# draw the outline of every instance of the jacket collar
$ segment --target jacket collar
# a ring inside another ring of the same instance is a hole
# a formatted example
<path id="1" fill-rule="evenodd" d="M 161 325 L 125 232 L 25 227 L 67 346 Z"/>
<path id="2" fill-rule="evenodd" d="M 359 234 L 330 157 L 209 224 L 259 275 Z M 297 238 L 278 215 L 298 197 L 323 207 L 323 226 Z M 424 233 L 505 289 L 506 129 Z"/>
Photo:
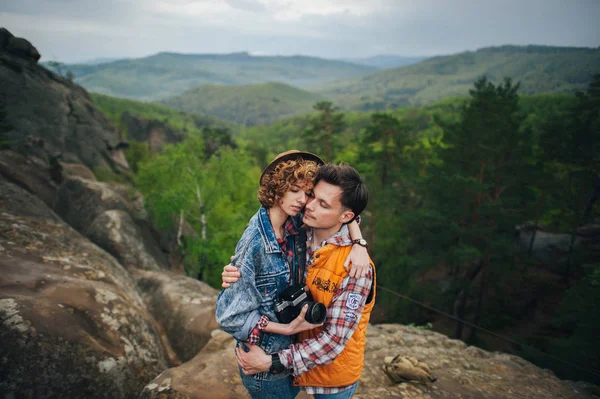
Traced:
<path id="1" fill-rule="evenodd" d="M 281 253 L 281 248 L 278 242 L 273 228 L 270 221 L 268 211 L 264 206 L 261 206 L 258 213 L 258 229 L 264 244 L 266 253 Z M 299 224 L 295 218 L 291 218 L 295 228 L 299 229 Z"/>

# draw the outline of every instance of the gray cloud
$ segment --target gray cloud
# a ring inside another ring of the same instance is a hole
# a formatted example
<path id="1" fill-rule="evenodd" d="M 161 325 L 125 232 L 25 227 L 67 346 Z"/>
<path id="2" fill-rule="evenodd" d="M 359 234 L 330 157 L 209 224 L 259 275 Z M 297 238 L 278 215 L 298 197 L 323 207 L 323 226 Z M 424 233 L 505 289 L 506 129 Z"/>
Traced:
<path id="1" fill-rule="evenodd" d="M 225 0 L 232 8 L 236 8 L 244 11 L 257 12 L 263 12 L 267 10 L 266 6 L 259 2 L 251 0 Z"/>
<path id="2" fill-rule="evenodd" d="M 0 24 L 16 35 L 25 37 L 37 47 L 45 60 L 55 58 L 70 62 L 98 57 L 137 57 L 163 51 L 176 51 L 190 53 L 248 51 L 266 54 L 305 54 L 331 58 L 340 57 L 360 57 L 379 54 L 422 55 L 447 54 L 500 44 L 537 44 L 596 47 L 600 45 L 600 0 L 576 0 L 569 2 L 558 0 L 369 0 L 226 0 L 107 0 L 100 2 L 93 0 L 22 0 L 0 5 Z"/>

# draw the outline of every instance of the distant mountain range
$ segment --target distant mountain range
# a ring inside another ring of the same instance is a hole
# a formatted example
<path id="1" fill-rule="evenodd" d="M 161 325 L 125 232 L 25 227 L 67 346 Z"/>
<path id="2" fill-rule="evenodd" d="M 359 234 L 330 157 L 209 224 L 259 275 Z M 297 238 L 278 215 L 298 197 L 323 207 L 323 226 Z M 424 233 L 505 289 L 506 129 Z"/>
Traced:
<path id="1" fill-rule="evenodd" d="M 322 100 L 330 100 L 342 109 L 365 111 L 392 109 L 405 106 L 429 104 L 447 97 L 466 95 L 476 79 L 484 75 L 496 83 L 507 77 L 521 83 L 521 94 L 551 93 L 569 93 L 586 88 L 594 74 L 600 71 L 600 49 L 541 46 L 501 46 L 460 53 L 455 55 L 433 57 L 404 67 L 380 70 L 385 65 L 402 62 L 417 62 L 417 58 L 394 56 L 380 56 L 349 62 L 299 56 L 252 56 L 247 53 L 190 55 L 171 53 L 163 53 L 139 59 L 125 59 L 94 65 L 67 65 L 61 69 L 73 71 L 76 81 L 90 91 L 121 97 L 158 101 L 181 110 L 223 118 L 237 123 L 254 124 L 270 123 L 280 118 L 309 112 L 313 104 Z M 357 65 L 357 61 L 371 65 Z"/>
<path id="2" fill-rule="evenodd" d="M 393 55 L 379 55 L 365 58 L 355 58 L 343 59 L 343 61 L 351 62 L 352 63 L 370 66 L 380 69 L 396 68 L 413 64 L 420 62 L 426 59 L 428 57 L 409 57 Z"/>
<path id="3" fill-rule="evenodd" d="M 109 57 L 97 57 L 99 58 L 95 58 L 79 62 L 78 63 L 78 64 L 89 65 L 96 65 L 103 64 L 116 61 L 122 60 L 125 58 Z"/>
<path id="4" fill-rule="evenodd" d="M 600 72 L 600 49 L 540 46 L 502 46 L 481 49 L 474 52 L 465 52 L 454 55 L 429 58 L 417 64 L 395 69 L 384 70 L 354 78 L 323 85 L 315 91 L 332 100 L 343 109 L 362 110 L 379 110 L 431 103 L 446 97 L 466 95 L 476 79 L 484 75 L 495 82 L 501 82 L 506 76 L 521 83 L 520 92 L 524 94 L 551 93 L 569 93 L 586 89 L 594 74 Z"/>
<path id="5" fill-rule="evenodd" d="M 76 82 L 90 91 L 120 97 L 133 98 L 143 100 L 157 100 L 178 95 L 191 88 L 203 84 L 242 85 L 271 82 L 279 82 L 299 87 L 306 87 L 376 71 L 376 67 L 354 64 L 342 61 L 303 56 L 254 56 L 247 53 L 217 54 L 182 54 L 165 52 L 143 58 L 119 60 L 100 64 L 65 64 L 63 70 L 72 71 Z"/>
<path id="6" fill-rule="evenodd" d="M 266 83 L 245 86 L 203 85 L 194 88 L 178 96 L 162 100 L 161 103 L 181 110 L 187 113 L 196 113 L 213 116 L 249 125 L 272 123 L 278 119 L 298 114 L 309 113 L 316 102 L 324 100 L 323 96 L 281 83 Z"/>

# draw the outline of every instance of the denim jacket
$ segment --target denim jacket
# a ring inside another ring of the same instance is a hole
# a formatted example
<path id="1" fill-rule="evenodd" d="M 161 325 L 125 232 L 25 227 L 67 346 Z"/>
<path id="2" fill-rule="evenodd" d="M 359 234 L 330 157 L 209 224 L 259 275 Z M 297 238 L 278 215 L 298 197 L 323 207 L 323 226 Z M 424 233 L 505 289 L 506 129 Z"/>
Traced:
<path id="1" fill-rule="evenodd" d="M 261 314 L 266 315 L 270 320 L 277 321 L 275 310 L 275 301 L 280 293 L 296 281 L 294 277 L 297 273 L 292 274 L 285 260 L 281 249 L 268 216 L 267 209 L 261 206 L 258 212 L 251 218 L 248 226 L 237 244 L 234 259 L 231 263 L 241 270 L 241 278 L 229 288 L 222 290 L 217 300 L 216 309 L 216 320 L 220 327 L 225 331 L 231 334 L 239 341 L 247 341 L 250 332 L 257 324 Z M 281 349 L 287 348 L 293 341 L 293 336 L 287 336 L 276 334 L 264 333 L 260 346 L 268 354 L 276 353 Z M 265 380 L 283 378 L 289 374 L 284 372 L 276 375 L 265 373 L 256 374 L 256 378 Z M 288 245 L 294 253 L 294 259 L 293 270 L 297 270 L 298 265 L 295 239 L 289 235 Z M 297 228 L 301 219 L 293 218 L 294 223 Z"/>

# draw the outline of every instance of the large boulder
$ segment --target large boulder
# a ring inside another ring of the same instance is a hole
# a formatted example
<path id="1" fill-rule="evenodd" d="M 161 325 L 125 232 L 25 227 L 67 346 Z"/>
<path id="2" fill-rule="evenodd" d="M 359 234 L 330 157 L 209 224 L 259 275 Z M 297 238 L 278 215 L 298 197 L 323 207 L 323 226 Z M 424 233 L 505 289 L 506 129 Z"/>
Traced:
<path id="1" fill-rule="evenodd" d="M 144 204 L 143 196 L 131 187 L 116 183 L 101 182 L 77 178 L 71 178 L 64 181 L 59 187 L 55 204 L 55 210 L 64 220 L 98 245 L 112 254 L 127 268 L 138 268 L 150 270 L 157 270 L 167 267 L 168 259 L 167 255 L 161 250 L 152 233 L 151 226 Z"/>
<path id="2" fill-rule="evenodd" d="M 534 258 L 544 262 L 550 262 L 554 263 L 563 261 L 568 253 L 571 240 L 571 234 L 548 232 L 541 229 L 532 224 L 525 224 L 516 227 L 517 236 L 520 249 L 524 252 L 528 251 L 531 245 L 531 254 Z M 575 237 L 574 245 L 578 246 L 581 241 L 579 237 Z"/>
<path id="3" fill-rule="evenodd" d="M 37 64 L 35 59 L 37 51 L 23 39 L 16 39 L 4 28 L 0 33 L 0 107 L 6 115 L 3 122 L 8 127 L 8 131 L 3 133 L 3 140 L 8 141 L 11 149 L 49 159 L 53 157 L 61 156 L 63 161 L 83 163 L 89 167 L 117 171 L 128 171 L 128 166 L 122 150 L 128 146 L 121 133 L 93 104 L 88 94 L 84 89 Z"/>
<path id="4" fill-rule="evenodd" d="M 9 150 L 0 150 L 0 174 L 10 181 L 25 189 L 39 198 L 49 207 L 53 206 L 56 195 L 58 189 L 57 178 L 60 179 L 60 171 L 59 167 L 51 167 L 46 160 L 35 156 L 28 156 Z"/>
<path id="5" fill-rule="evenodd" d="M 549 371 L 541 369 L 518 357 L 501 353 L 492 353 L 467 345 L 462 341 L 450 339 L 440 333 L 395 324 L 369 325 L 365 353 L 365 366 L 354 399 L 418 398 L 422 399 L 459 398 L 488 399 L 512 399 L 516 398 L 539 399 L 555 398 L 570 399 L 592 399 L 594 390 L 599 389 L 593 385 L 560 380 Z M 188 362 L 162 373 L 144 388 L 141 398 L 242 398 L 249 397 L 241 382 L 234 353 L 234 340 L 225 332 L 215 331 L 214 337 L 196 357 Z M 398 355 L 413 357 L 429 365 L 432 374 L 438 378 L 436 382 L 413 381 L 395 384 L 383 369 L 385 357 Z"/>
<path id="6" fill-rule="evenodd" d="M 220 330 L 215 330 L 212 335 L 213 337 L 200 353 L 191 360 L 177 367 L 166 370 L 145 386 L 139 399 L 240 399 L 251 398 L 242 383 L 234 352 L 235 342 L 232 336 Z M 310 397 L 304 391 L 295 398 L 300 399 L 306 399 Z"/>
<path id="7" fill-rule="evenodd" d="M 136 270 L 133 275 L 144 300 L 150 312 L 165 330 L 172 347 L 182 361 L 187 361 L 193 358 L 210 340 L 212 331 L 218 328 L 215 317 L 216 301 L 219 291 L 200 281 L 172 273 Z"/>
<path id="8" fill-rule="evenodd" d="M 178 367 L 169 369 L 160 374 L 143 388 L 140 398 L 165 399 L 222 399 L 251 398 L 242 383 L 237 366 L 234 351 L 234 339 L 229 335 L 217 329 L 213 339 L 191 360 Z"/>
<path id="9" fill-rule="evenodd" d="M 600 248 L 600 224 L 597 222 L 581 226 L 574 230 L 573 234 L 562 233 L 547 231 L 546 227 L 529 222 L 516 226 L 515 230 L 519 246 L 523 252 L 527 252 L 531 247 L 531 256 L 536 259 L 543 262 L 553 264 L 560 264 L 566 262 L 572 245 L 574 251 L 597 252 Z"/>
<path id="10" fill-rule="evenodd" d="M 93 172 L 87 167 L 85 165 L 77 163 L 59 162 L 61 170 L 61 181 L 69 179 L 78 178 L 84 179 L 86 180 L 97 181 L 97 179 Z"/>
<path id="11" fill-rule="evenodd" d="M 98 216 L 109 210 L 121 210 L 131 215 L 134 221 L 145 220 L 148 216 L 143 206 L 143 197 L 141 206 L 138 200 L 133 201 L 129 200 L 140 196 L 136 189 L 116 183 L 102 182 L 76 178 L 66 180 L 59 186 L 54 209 L 66 222 L 79 231 L 83 233 L 87 230 Z"/>
<path id="12" fill-rule="evenodd" d="M 61 218 L 38 197 L 32 194 L 19 184 L 4 176 L 4 170 L 0 168 L 0 212 L 10 215 L 18 215 L 28 217 L 37 217 L 57 222 L 61 222 Z M 3 231 L 0 238 L 7 237 Z"/>
<path id="13" fill-rule="evenodd" d="M 128 138 L 140 142 L 147 142 L 149 151 L 154 154 L 159 152 L 166 145 L 180 142 L 184 140 L 187 135 L 186 133 L 175 129 L 160 121 L 141 118 L 132 115 L 125 111 L 121 116 L 121 120 L 126 129 Z"/>
<path id="14" fill-rule="evenodd" d="M 144 385 L 169 365 L 156 322 L 148 312 L 129 274 L 114 258 L 64 223 L 40 200 L 0 176 L 0 293 L 0 396 L 24 398 L 55 397 L 82 397 L 105 398 L 131 397 L 140 392 Z"/>
<path id="15" fill-rule="evenodd" d="M 30 42 L 23 38 L 15 37 L 7 30 L 4 28 L 0 28 L 0 52 L 4 51 L 33 62 L 37 62 L 41 56 L 37 50 Z"/>
<path id="16" fill-rule="evenodd" d="M 125 268 L 130 269 L 136 268 L 148 270 L 158 270 L 161 268 L 158 262 L 150 253 L 149 248 L 155 248 L 147 246 L 141 230 L 135 223 L 129 214 L 122 210 L 107 210 L 96 217 L 91 224 L 86 230 L 86 236 L 102 248 L 106 250 L 114 256 Z"/>

